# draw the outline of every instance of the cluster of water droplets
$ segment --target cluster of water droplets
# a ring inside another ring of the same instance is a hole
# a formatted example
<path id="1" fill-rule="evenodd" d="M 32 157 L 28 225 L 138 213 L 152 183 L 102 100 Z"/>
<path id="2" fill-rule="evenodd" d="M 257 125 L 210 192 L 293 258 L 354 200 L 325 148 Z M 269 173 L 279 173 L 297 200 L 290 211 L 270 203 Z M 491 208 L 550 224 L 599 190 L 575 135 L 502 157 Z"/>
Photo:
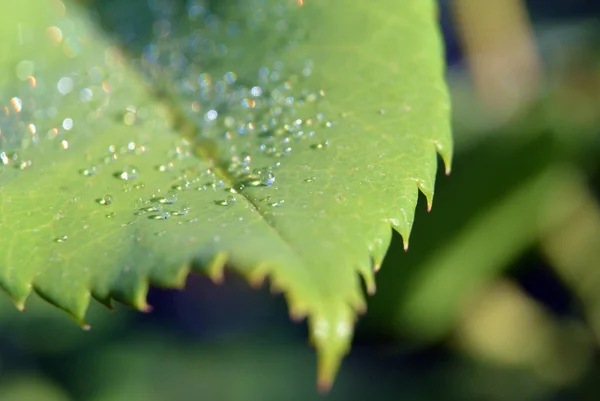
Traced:
<path id="1" fill-rule="evenodd" d="M 0 171 L 10 168 L 25 170 L 36 165 L 36 160 L 30 157 L 30 149 L 39 146 L 67 151 L 71 148 L 73 140 L 84 139 L 94 134 L 94 124 L 105 118 L 110 111 L 120 107 L 111 96 L 113 91 L 122 84 L 123 78 L 119 52 L 115 47 L 107 47 L 102 54 L 95 54 L 91 57 L 87 44 L 91 34 L 89 28 L 70 19 L 67 9 L 61 1 L 57 0 L 52 3 L 57 17 L 50 26 L 45 27 L 16 20 L 13 31 L 19 31 L 17 43 L 8 43 L 8 52 L 14 56 L 20 57 L 0 90 Z M 94 167 L 84 169 L 89 176 L 95 174 Z"/>
<path id="2" fill-rule="evenodd" d="M 324 89 L 310 86 L 310 78 L 317 66 L 309 59 L 290 57 L 306 35 L 295 21 L 298 3 L 272 0 L 251 0 L 232 5 L 240 11 L 229 19 L 211 11 L 210 1 L 194 0 L 187 3 L 184 24 L 165 0 L 151 0 L 148 6 L 157 16 L 153 24 L 154 39 L 145 45 L 136 64 L 151 87 L 173 94 L 184 117 L 199 129 L 196 134 L 181 141 L 165 157 L 164 162 L 155 166 L 157 172 L 175 176 L 176 184 L 137 199 L 131 214 L 158 221 L 188 215 L 189 204 L 180 200 L 182 191 L 214 191 L 213 205 L 229 207 L 251 197 L 256 206 L 282 207 L 286 201 L 274 192 L 279 184 L 294 185 L 282 181 L 278 173 L 288 158 L 301 151 L 319 151 L 328 148 L 327 129 L 334 125 L 318 108 L 326 93 Z M 13 167 L 23 170 L 35 165 L 35 160 L 22 157 L 28 149 L 48 140 L 61 151 L 73 150 L 73 141 L 85 140 L 114 122 L 115 114 L 125 126 L 134 126 L 149 117 L 148 109 L 127 103 L 127 96 L 115 96 L 125 81 L 120 52 L 114 47 L 107 47 L 96 63 L 90 64 L 92 57 L 84 52 L 89 32 L 69 18 L 65 10 L 64 16 L 42 32 L 24 36 L 24 40 L 47 41 L 67 60 L 62 74 L 53 64 L 48 71 L 45 56 L 23 50 L 24 58 L 15 65 L 15 82 L 6 93 L 0 93 L 0 168 Z M 147 188 L 133 156 L 147 153 L 151 144 L 130 140 L 120 144 L 110 145 L 103 154 L 90 156 L 88 165 L 82 165 L 77 172 L 82 176 L 90 178 L 100 174 L 109 174 L 122 183 L 123 193 Z M 100 194 L 95 202 L 106 209 L 105 218 L 115 218 L 114 203 L 119 201 L 119 193 Z M 183 170 L 180 162 L 199 157 L 215 160 L 208 168 Z M 274 45 L 262 46 L 253 40 L 265 34 Z M 40 43 L 24 43 L 23 49 L 39 47 Z M 247 192 L 253 188 L 263 188 L 250 197 Z M 55 241 L 64 243 L 68 236 L 61 236 Z M 302 181 L 311 182 L 317 178 L 311 175 Z M 65 114 L 65 110 L 76 110 L 73 115 Z"/>
<path id="3" fill-rule="evenodd" d="M 173 18 L 173 10 L 169 2 L 152 1 L 156 18 L 153 41 L 145 46 L 139 63 L 152 83 L 167 75 L 166 91 L 173 93 L 183 114 L 199 129 L 196 137 L 190 139 L 200 150 L 200 155 L 206 155 L 206 144 L 215 145 L 217 154 L 209 154 L 218 160 L 218 168 L 208 170 L 213 180 L 197 189 L 225 187 L 224 178 L 232 187 L 223 189 L 231 193 L 214 201 L 216 205 L 231 206 L 245 193 L 244 189 L 254 187 L 276 187 L 282 182 L 277 179 L 278 171 L 294 153 L 304 150 L 322 150 L 328 147 L 327 129 L 335 125 L 319 109 L 319 103 L 326 95 L 325 89 L 310 87 L 310 78 L 316 66 L 312 60 L 297 57 L 294 53 L 306 34 L 297 22 L 298 3 L 289 1 L 257 0 L 230 3 L 235 11 L 212 12 L 208 1 L 195 0 L 189 1 L 183 22 Z M 266 203 L 272 206 L 282 206 L 284 199 L 275 199 Z M 164 163 L 160 171 L 169 171 L 169 163 Z M 260 45 L 261 38 L 274 46 Z M 314 177 L 306 177 L 306 182 L 314 181 Z M 262 65 L 257 63 L 256 59 L 264 60 Z"/>

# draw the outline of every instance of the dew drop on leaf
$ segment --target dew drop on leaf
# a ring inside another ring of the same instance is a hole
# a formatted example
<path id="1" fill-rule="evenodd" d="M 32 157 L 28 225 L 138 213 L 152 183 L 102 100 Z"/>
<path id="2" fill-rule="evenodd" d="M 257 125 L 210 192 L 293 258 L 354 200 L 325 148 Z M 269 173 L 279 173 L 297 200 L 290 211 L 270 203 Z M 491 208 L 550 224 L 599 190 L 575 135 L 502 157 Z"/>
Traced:
<path id="1" fill-rule="evenodd" d="M 171 213 L 167 211 L 163 211 L 165 212 L 158 214 L 149 216 L 149 219 L 154 220 L 165 220 L 170 218 L 171 217 Z"/>
<path id="2" fill-rule="evenodd" d="M 88 168 L 80 170 L 80 173 L 85 176 L 92 176 L 96 174 L 97 173 L 97 169 L 95 166 L 91 166 Z"/>
<path id="3" fill-rule="evenodd" d="M 234 196 L 230 195 L 224 200 L 218 200 L 214 201 L 214 203 L 220 206 L 229 206 L 233 205 L 236 201 L 236 199 Z"/>
<path id="4" fill-rule="evenodd" d="M 105 217 L 109 219 L 111 219 L 116 216 L 116 213 L 114 212 L 112 212 L 105 215 Z"/>
<path id="5" fill-rule="evenodd" d="M 159 200 L 153 200 L 151 203 L 151 210 L 157 212 L 158 212 L 162 211 L 163 207 L 163 205 L 161 201 Z"/>
<path id="6" fill-rule="evenodd" d="M 188 214 L 189 212 L 189 205 L 186 203 L 184 203 L 180 209 L 171 213 L 175 216 L 183 216 Z"/>
<path id="7" fill-rule="evenodd" d="M 111 195 L 107 194 L 102 197 L 99 202 L 101 204 L 107 206 L 111 205 L 113 203 L 113 199 Z"/>
<path id="8" fill-rule="evenodd" d="M 274 183 L 275 179 L 275 176 L 271 171 L 265 170 L 260 172 L 260 181 L 262 185 L 266 186 L 270 186 Z"/>
<path id="9" fill-rule="evenodd" d="M 68 238 L 66 235 L 65 235 L 55 238 L 55 242 L 60 243 L 66 242 Z"/>
<path id="10" fill-rule="evenodd" d="M 169 190 L 171 191 L 168 191 L 164 198 L 164 203 L 169 204 L 173 204 L 177 202 L 178 198 L 178 196 L 177 191 L 173 190 Z"/>
<path id="11" fill-rule="evenodd" d="M 130 165 L 123 167 L 123 170 L 115 174 L 116 177 L 121 179 L 124 180 L 133 180 L 138 178 L 139 176 L 139 172 L 136 167 Z"/>
<path id="12" fill-rule="evenodd" d="M 329 146 L 329 141 L 327 140 L 321 142 L 311 145 L 312 150 L 313 149 L 324 149 Z"/>

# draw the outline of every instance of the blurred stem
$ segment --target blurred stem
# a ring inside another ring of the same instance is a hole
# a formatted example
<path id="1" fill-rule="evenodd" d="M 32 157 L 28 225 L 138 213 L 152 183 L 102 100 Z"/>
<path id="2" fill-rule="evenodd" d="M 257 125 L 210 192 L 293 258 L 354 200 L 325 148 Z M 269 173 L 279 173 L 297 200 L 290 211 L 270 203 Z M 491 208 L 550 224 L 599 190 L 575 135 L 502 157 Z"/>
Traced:
<path id="1" fill-rule="evenodd" d="M 600 343 L 600 293 L 598 289 L 600 281 L 600 208 L 593 194 L 591 194 L 583 181 L 554 201 L 556 202 L 572 204 L 573 213 L 551 228 L 541 240 L 541 249 L 546 258 L 553 266 L 560 277 L 569 287 L 581 301 L 588 321 L 598 343 Z"/>
<path id="2" fill-rule="evenodd" d="M 502 122 L 511 117 L 527 106 L 537 93 L 540 81 L 541 68 L 525 6 L 521 0 L 501 0 L 492 2 L 477 0 L 454 0 L 452 4 L 453 15 L 466 59 L 468 64 L 472 81 L 486 110 L 494 120 Z"/>
<path id="3" fill-rule="evenodd" d="M 556 319 L 539 304 L 528 296 L 513 282 L 503 279 L 480 289 L 465 307 L 454 338 L 456 345 L 473 357 L 497 364 L 529 369 L 549 385 L 563 385 L 575 382 L 589 368 L 590 358 L 590 345 L 583 335 L 581 325 L 573 321 Z"/>

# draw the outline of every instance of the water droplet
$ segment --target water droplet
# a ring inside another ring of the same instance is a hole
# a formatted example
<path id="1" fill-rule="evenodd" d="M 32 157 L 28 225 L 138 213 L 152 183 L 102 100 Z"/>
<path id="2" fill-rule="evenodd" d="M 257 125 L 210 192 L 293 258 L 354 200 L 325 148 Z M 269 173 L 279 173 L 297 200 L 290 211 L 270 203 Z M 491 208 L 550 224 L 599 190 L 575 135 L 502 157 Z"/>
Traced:
<path id="1" fill-rule="evenodd" d="M 71 130 L 73 127 L 73 120 L 70 118 L 66 118 L 65 120 L 64 118 L 62 125 L 65 130 Z"/>
<path id="2" fill-rule="evenodd" d="M 312 150 L 313 149 L 323 149 L 329 146 L 329 141 L 327 140 L 321 142 L 311 145 Z"/>
<path id="3" fill-rule="evenodd" d="M 280 200 L 278 201 L 269 203 L 269 206 L 274 207 L 278 207 L 283 205 L 284 204 L 284 200 Z"/>
<path id="4" fill-rule="evenodd" d="M 163 207 L 162 203 L 160 200 L 156 200 L 156 199 L 151 201 L 151 211 L 159 212 L 162 211 Z"/>
<path id="5" fill-rule="evenodd" d="M 379 112 L 380 115 L 384 115 L 385 113 L 385 109 L 380 109 Z"/>
<path id="6" fill-rule="evenodd" d="M 83 102 L 87 102 L 91 100 L 93 95 L 93 93 L 90 88 L 85 88 L 81 90 L 79 96 L 81 101 Z"/>
<path id="7" fill-rule="evenodd" d="M 101 204 L 107 206 L 111 205 L 113 203 L 113 199 L 111 195 L 108 194 L 104 196 L 99 200 L 100 205 Z"/>
<path id="8" fill-rule="evenodd" d="M 26 168 L 31 167 L 32 163 L 31 159 L 26 161 L 23 161 L 16 166 L 18 168 L 21 170 L 25 170 Z"/>
<path id="9" fill-rule="evenodd" d="M 55 242 L 60 243 L 66 242 L 68 238 L 66 235 L 65 235 L 55 238 Z"/>
<path id="10" fill-rule="evenodd" d="M 158 214 L 149 216 L 149 219 L 156 220 L 166 220 L 170 218 L 171 217 L 171 213 L 167 211 L 163 211 L 165 212 Z"/>
<path id="11" fill-rule="evenodd" d="M 17 97 L 13 97 L 10 101 L 11 105 L 17 114 L 18 113 L 22 110 L 22 103 L 21 99 Z"/>
<path id="12" fill-rule="evenodd" d="M 57 85 L 57 89 L 61 94 L 65 95 L 71 92 L 74 84 L 72 78 L 68 77 L 63 77 L 58 81 Z"/>
<path id="13" fill-rule="evenodd" d="M 96 174 L 97 172 L 97 170 L 96 166 L 91 166 L 88 168 L 80 170 L 80 173 L 85 176 L 92 176 Z"/>
<path id="14" fill-rule="evenodd" d="M 224 200 L 217 200 L 213 202 L 216 204 L 222 206 L 229 206 L 233 205 L 236 201 L 236 199 L 234 196 L 230 195 Z"/>
<path id="15" fill-rule="evenodd" d="M 263 184 L 257 175 L 250 175 L 249 178 L 244 181 L 243 185 L 246 186 L 255 187 L 260 186 Z"/>
<path id="16" fill-rule="evenodd" d="M 124 169 L 119 172 L 115 173 L 115 177 L 125 180 L 130 180 L 137 179 L 139 176 L 139 172 L 136 167 L 129 165 L 122 168 Z"/>
<path id="17" fill-rule="evenodd" d="M 265 186 L 270 186 L 274 183 L 275 179 L 275 175 L 270 171 L 266 170 L 262 171 L 261 170 L 260 176 L 259 174 L 261 184 Z"/>
<path id="18" fill-rule="evenodd" d="M 176 203 L 178 199 L 178 195 L 177 191 L 173 190 L 169 190 L 171 191 L 168 191 L 164 198 L 164 203 L 168 204 L 172 204 Z"/>
<path id="19" fill-rule="evenodd" d="M 105 217 L 109 219 L 111 219 L 116 216 L 116 213 L 114 212 L 112 212 L 105 215 Z"/>
<path id="20" fill-rule="evenodd" d="M 178 210 L 173 212 L 173 215 L 178 216 L 183 216 L 188 214 L 189 212 L 189 207 L 187 203 L 184 203 L 181 208 L 181 209 Z"/>
<path id="21" fill-rule="evenodd" d="M 310 177 L 303 180 L 308 183 L 315 181 L 313 180 L 316 180 L 316 177 L 312 176 L 314 177 Z"/>

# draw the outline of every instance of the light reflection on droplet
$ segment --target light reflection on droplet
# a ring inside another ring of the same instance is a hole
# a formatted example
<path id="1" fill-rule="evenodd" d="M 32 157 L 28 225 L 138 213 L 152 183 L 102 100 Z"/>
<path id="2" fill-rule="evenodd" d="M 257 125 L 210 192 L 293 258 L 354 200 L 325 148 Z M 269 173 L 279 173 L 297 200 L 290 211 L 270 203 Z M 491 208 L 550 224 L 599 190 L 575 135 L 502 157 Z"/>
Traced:
<path id="1" fill-rule="evenodd" d="M 73 127 L 73 121 L 71 118 L 67 118 L 63 120 L 62 127 L 66 130 L 71 130 Z"/>
<path id="2" fill-rule="evenodd" d="M 58 81 L 57 86 L 57 88 L 60 93 L 64 95 L 65 95 L 71 92 L 73 88 L 73 80 L 69 77 L 63 77 Z"/>
<path id="3" fill-rule="evenodd" d="M 17 97 L 13 97 L 10 101 L 11 105 L 15 111 L 16 112 L 18 113 L 21 112 L 22 108 L 22 103 L 21 99 Z"/>
<path id="4" fill-rule="evenodd" d="M 87 102 L 91 100 L 93 95 L 92 90 L 88 88 L 85 88 L 81 90 L 79 96 L 81 101 L 83 102 Z"/>
<path id="5" fill-rule="evenodd" d="M 205 118 L 208 121 L 212 121 L 216 119 L 218 115 L 217 111 L 215 110 L 211 110 L 206 113 Z"/>
<path id="6" fill-rule="evenodd" d="M 46 32 L 50 37 L 55 44 L 59 44 L 62 42 L 63 38 L 63 34 L 60 28 L 59 28 L 55 26 L 52 26 L 48 28 L 47 27 Z"/>

